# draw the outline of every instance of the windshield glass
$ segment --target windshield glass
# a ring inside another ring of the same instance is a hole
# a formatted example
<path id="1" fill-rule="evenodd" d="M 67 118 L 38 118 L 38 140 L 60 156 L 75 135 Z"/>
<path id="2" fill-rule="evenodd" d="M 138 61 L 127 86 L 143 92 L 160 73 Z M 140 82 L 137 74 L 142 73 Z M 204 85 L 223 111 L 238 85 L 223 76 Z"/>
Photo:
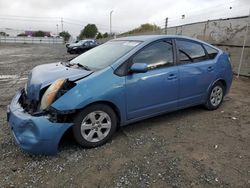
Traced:
<path id="1" fill-rule="evenodd" d="M 105 68 L 110 65 L 112 64 L 121 57 L 127 53 L 140 43 L 141 42 L 135 41 L 111 41 L 106 43 L 92 49 L 86 52 L 70 61 L 71 64 L 80 64 L 91 69 L 97 69 L 97 70 Z"/>
<path id="2" fill-rule="evenodd" d="M 77 44 L 82 44 L 86 42 L 86 40 L 82 40 L 77 42 L 79 43 Z"/>

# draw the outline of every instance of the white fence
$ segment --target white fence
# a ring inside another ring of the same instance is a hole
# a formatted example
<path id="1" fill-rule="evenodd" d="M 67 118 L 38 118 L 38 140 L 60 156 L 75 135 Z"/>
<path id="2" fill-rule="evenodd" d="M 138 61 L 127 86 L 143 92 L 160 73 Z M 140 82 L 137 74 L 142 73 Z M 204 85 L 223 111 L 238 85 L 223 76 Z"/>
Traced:
<path id="1" fill-rule="evenodd" d="M 14 43 L 31 44 L 63 44 L 64 42 L 63 38 L 43 37 L 13 37 L 7 36 L 9 37 L 1 36 L 0 37 L 0 44 L 3 43 Z"/>

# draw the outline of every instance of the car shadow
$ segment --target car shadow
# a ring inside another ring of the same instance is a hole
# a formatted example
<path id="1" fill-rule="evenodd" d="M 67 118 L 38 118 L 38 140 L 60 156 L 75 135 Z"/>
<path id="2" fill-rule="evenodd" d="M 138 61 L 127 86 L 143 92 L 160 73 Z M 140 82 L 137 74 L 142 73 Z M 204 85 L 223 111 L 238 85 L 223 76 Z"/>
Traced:
<path id="1" fill-rule="evenodd" d="M 153 127 L 158 126 L 167 121 L 172 121 L 176 119 L 180 119 L 184 117 L 184 118 L 190 115 L 194 115 L 198 113 L 202 113 L 208 111 L 206 110 L 205 110 L 203 106 L 199 105 L 201 106 L 195 106 L 180 110 L 167 113 L 154 117 L 124 126 L 118 128 L 117 132 L 113 135 L 112 140 L 120 139 L 118 138 L 121 136 L 126 136 L 125 132 L 127 132 L 127 131 L 136 133 L 141 131 L 146 130 Z M 75 140 L 73 136 L 72 129 L 69 129 L 64 135 L 61 140 L 59 146 L 59 151 L 72 150 L 72 148 L 81 149 L 83 148 L 75 141 Z"/>

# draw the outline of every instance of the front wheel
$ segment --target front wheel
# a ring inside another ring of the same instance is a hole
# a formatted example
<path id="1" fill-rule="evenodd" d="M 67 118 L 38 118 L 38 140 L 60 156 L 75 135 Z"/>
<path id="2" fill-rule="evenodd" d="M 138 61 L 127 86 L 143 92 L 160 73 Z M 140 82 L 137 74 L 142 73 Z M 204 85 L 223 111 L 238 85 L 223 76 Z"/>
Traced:
<path id="1" fill-rule="evenodd" d="M 104 144 L 111 138 L 115 131 L 117 126 L 117 118 L 115 113 L 112 108 L 106 105 L 102 104 L 96 104 L 88 107 L 78 113 L 75 119 L 75 124 L 73 128 L 73 133 L 76 140 L 80 145 L 86 148 L 90 148 L 100 146 Z"/>
<path id="2" fill-rule="evenodd" d="M 209 93 L 205 106 L 208 110 L 214 110 L 216 109 L 222 104 L 224 96 L 225 89 L 222 83 L 220 82 L 218 82 L 214 84 Z"/>

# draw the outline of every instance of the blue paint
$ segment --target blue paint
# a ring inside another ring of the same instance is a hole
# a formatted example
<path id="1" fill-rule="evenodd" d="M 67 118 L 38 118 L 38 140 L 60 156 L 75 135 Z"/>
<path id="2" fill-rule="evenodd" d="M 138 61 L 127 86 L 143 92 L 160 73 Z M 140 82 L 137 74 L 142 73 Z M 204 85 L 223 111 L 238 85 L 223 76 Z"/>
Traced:
<path id="1" fill-rule="evenodd" d="M 59 142 L 61 138 L 65 131 L 69 129 L 73 124 L 71 123 L 53 123 L 48 120 L 48 117 L 44 116 L 35 117 L 25 112 L 24 112 L 22 108 L 18 102 L 18 100 L 22 92 L 19 90 L 13 99 L 9 108 L 9 118 L 8 122 L 15 139 L 16 143 L 19 145 L 22 150 L 31 154 L 41 154 L 52 155 L 56 154 Z"/>
<path id="2" fill-rule="evenodd" d="M 60 63 L 51 63 L 53 64 L 48 64 L 40 65 L 34 68 L 31 72 L 28 77 L 27 88 L 27 95 L 29 99 L 38 101 L 39 99 L 40 90 L 49 85 L 53 82 L 58 79 L 63 79 L 67 78 L 70 80 L 74 80 L 85 77 L 86 76 L 92 73 L 91 71 L 87 71 L 82 69 L 71 68 L 65 66 Z"/>
<path id="3" fill-rule="evenodd" d="M 218 52 L 216 58 L 188 64 L 179 64 L 176 59 L 174 66 L 166 67 L 146 71 L 142 61 L 140 65 L 135 65 L 134 69 L 139 70 L 145 73 L 137 73 L 120 76 L 116 75 L 115 71 L 132 56 L 147 45 L 155 41 L 166 39 L 184 38 L 192 40 L 202 44 L 210 45 L 198 40 L 177 36 L 136 36 L 113 40 L 136 41 L 140 41 L 140 43 L 123 56 L 118 59 L 109 66 L 95 72 L 66 67 L 61 64 L 54 64 L 40 65 L 33 69 L 28 81 L 27 93 L 29 99 L 39 100 L 39 93 L 41 89 L 49 85 L 58 78 L 67 78 L 71 80 L 75 80 L 76 86 L 69 90 L 62 96 L 52 103 L 52 107 L 60 112 L 65 112 L 83 108 L 93 103 L 100 102 L 104 102 L 112 104 L 120 117 L 120 126 L 124 125 L 171 111 L 191 106 L 205 103 L 210 89 L 215 82 L 219 80 L 223 80 L 227 87 L 227 92 L 229 91 L 232 81 L 232 70 L 228 55 L 219 49 L 214 47 Z M 73 123 L 56 123 L 50 122 L 46 116 L 32 116 L 23 110 L 18 101 L 20 95 L 19 91 L 10 104 L 9 123 L 17 142 L 23 150 L 31 153 L 40 154 L 52 154 L 56 153 L 58 144 L 65 131 L 73 125 Z"/>

